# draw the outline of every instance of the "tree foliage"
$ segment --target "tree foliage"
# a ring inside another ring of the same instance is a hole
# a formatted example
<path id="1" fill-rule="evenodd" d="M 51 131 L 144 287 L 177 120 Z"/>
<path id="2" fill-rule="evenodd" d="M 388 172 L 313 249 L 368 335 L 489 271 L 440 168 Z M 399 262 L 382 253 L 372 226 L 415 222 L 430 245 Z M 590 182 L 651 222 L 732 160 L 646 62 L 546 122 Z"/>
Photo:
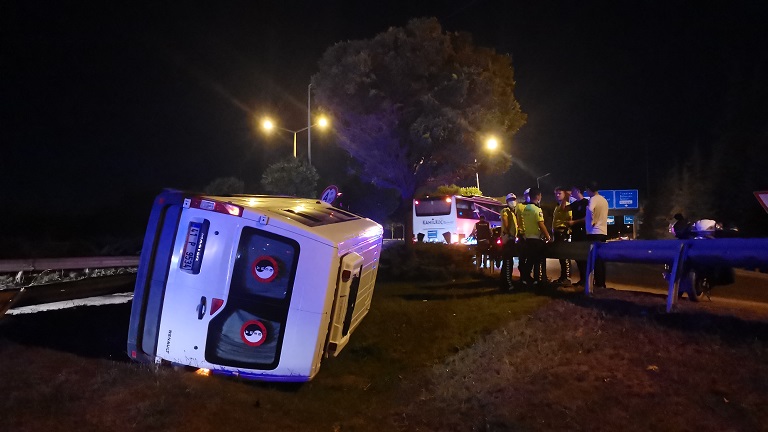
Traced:
<path id="1" fill-rule="evenodd" d="M 215 179 L 204 188 L 204 193 L 212 195 L 221 195 L 240 194 L 244 193 L 245 187 L 244 182 L 234 177 L 221 177 Z"/>
<path id="2" fill-rule="evenodd" d="M 711 164 L 704 159 L 699 151 L 695 151 L 690 158 L 672 169 L 663 181 L 662 189 L 664 193 L 659 196 L 647 212 L 649 219 L 644 221 L 643 238 L 672 238 L 668 230 L 674 214 L 681 213 L 691 221 L 705 218 L 710 219 L 715 217 L 716 198 L 712 195 L 713 183 L 711 177 Z"/>
<path id="3" fill-rule="evenodd" d="M 262 177 L 261 183 L 264 189 L 270 194 L 285 195 L 310 198 L 317 198 L 317 181 L 319 176 L 314 167 L 295 158 L 290 158 L 283 161 L 270 165 L 265 171 Z"/>
<path id="4" fill-rule="evenodd" d="M 481 196 L 482 194 L 481 190 L 475 186 L 465 187 L 461 187 L 452 183 L 451 185 L 444 185 L 438 186 L 435 191 L 434 195 L 452 195 L 469 196 L 467 197 L 476 196 Z"/>
<path id="5" fill-rule="evenodd" d="M 400 198 L 393 189 L 385 189 L 377 187 L 369 181 L 361 181 L 358 176 L 352 176 L 339 183 L 336 183 L 339 187 L 341 194 L 334 203 L 334 206 L 346 209 L 352 212 L 366 217 L 376 221 L 382 224 L 386 224 L 390 215 L 397 209 L 400 202 Z"/>
<path id="6" fill-rule="evenodd" d="M 312 79 L 318 103 L 332 114 L 340 145 L 362 166 L 360 174 L 380 186 L 400 191 L 403 205 L 408 205 L 417 191 L 455 182 L 472 174 L 478 169 L 502 171 L 509 167 L 512 157 L 502 150 L 492 155 L 483 150 L 483 141 L 492 133 L 506 143 L 525 122 L 526 118 L 513 94 L 515 84 L 510 56 L 497 54 L 494 50 L 475 46 L 469 33 L 445 33 L 435 18 L 411 20 L 404 28 L 391 28 L 372 39 L 342 42 L 329 48 L 319 62 L 319 71 Z"/>

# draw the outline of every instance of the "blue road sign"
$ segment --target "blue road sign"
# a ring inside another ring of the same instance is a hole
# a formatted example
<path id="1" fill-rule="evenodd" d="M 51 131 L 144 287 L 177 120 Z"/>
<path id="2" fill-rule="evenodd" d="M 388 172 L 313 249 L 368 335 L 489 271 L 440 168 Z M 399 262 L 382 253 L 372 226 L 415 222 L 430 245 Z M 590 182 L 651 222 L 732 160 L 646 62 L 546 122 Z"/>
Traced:
<path id="1" fill-rule="evenodd" d="M 615 207 L 614 190 L 601 190 L 603 189 L 599 190 L 599 194 L 605 198 L 608 203 L 608 208 L 613 209 L 617 207 Z"/>
<path id="2" fill-rule="evenodd" d="M 617 209 L 624 208 L 630 208 L 634 209 L 638 208 L 638 190 L 614 190 L 615 200 L 615 207 L 612 207 Z"/>
<path id="3" fill-rule="evenodd" d="M 626 225 L 630 225 L 634 224 L 634 215 L 624 215 L 624 224 Z"/>
<path id="4" fill-rule="evenodd" d="M 607 218 L 607 224 L 610 225 L 614 225 L 615 223 L 615 216 L 613 215 L 608 215 Z"/>

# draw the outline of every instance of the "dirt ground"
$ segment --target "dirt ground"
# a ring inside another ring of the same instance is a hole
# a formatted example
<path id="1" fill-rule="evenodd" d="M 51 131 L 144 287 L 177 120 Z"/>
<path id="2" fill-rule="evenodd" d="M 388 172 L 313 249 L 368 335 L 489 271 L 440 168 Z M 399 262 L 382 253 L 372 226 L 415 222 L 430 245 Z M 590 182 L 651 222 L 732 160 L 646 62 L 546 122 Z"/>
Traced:
<path id="1" fill-rule="evenodd" d="M 214 377 L 202 379 L 167 367 L 158 371 L 129 362 L 124 352 L 129 304 L 125 304 L 0 320 L 0 408 L 4 422 L 0 430 L 18 431 L 59 430 L 152 430 L 372 431 L 768 431 L 768 314 L 763 307 L 737 302 L 680 302 L 674 314 L 666 314 L 664 295 L 604 289 L 589 297 L 565 289 L 536 292 L 499 293 L 489 281 L 460 287 L 424 288 L 417 292 L 399 290 L 385 285 L 377 289 L 373 310 L 340 357 L 324 366 L 317 378 L 304 386 L 261 385 Z M 450 327 L 446 326 L 462 315 L 475 316 L 484 312 L 502 317 L 480 323 L 481 319 Z M 458 332 L 472 332 L 446 348 L 435 347 L 431 342 Z"/>

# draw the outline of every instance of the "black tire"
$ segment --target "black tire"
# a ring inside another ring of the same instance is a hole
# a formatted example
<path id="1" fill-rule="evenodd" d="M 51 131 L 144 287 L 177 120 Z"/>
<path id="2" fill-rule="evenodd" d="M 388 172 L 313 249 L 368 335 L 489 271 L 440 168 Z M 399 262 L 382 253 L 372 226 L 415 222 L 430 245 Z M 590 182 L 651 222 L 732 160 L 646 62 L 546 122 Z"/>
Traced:
<path id="1" fill-rule="evenodd" d="M 696 302 L 700 300 L 710 289 L 710 285 L 709 281 L 706 277 L 702 277 L 698 275 L 693 270 L 690 274 L 691 279 L 690 288 L 688 291 L 688 296 L 689 300 Z"/>
<path id="2" fill-rule="evenodd" d="M 703 298 L 704 294 L 708 295 L 709 291 L 711 290 L 711 286 L 708 278 L 704 277 L 698 277 L 694 286 L 694 295 L 691 297 L 696 299 L 692 301 L 697 301 Z"/>

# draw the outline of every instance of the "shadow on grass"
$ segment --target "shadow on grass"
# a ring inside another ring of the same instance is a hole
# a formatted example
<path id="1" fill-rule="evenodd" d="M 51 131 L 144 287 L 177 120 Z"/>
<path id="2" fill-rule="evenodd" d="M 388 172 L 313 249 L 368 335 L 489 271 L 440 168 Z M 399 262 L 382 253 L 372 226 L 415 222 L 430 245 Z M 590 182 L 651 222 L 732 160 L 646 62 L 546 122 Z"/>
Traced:
<path id="1" fill-rule="evenodd" d="M 478 279 L 473 279 L 469 280 L 435 284 L 427 284 L 420 286 L 416 292 L 403 293 L 397 297 L 411 301 L 438 300 L 455 300 L 488 297 L 501 294 L 498 288 L 498 278 L 486 276 Z"/>
<path id="2" fill-rule="evenodd" d="M 99 358 L 129 362 L 126 352 L 127 335 L 130 316 L 131 302 L 125 304 L 81 307 L 5 317 L 0 320 L 0 344 L 5 339 L 25 346 L 34 346 L 72 353 L 83 357 Z"/>

